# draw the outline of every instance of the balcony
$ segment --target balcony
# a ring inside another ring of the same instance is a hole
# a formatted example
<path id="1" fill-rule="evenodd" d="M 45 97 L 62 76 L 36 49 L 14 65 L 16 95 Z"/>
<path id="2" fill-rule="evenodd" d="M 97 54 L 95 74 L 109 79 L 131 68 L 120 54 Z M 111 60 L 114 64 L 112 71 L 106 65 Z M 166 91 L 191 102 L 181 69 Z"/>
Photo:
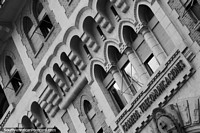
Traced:
<path id="1" fill-rule="evenodd" d="M 0 42 L 3 41 L 3 42 L 7 40 L 10 36 L 12 32 L 13 28 L 13 24 L 17 18 L 26 2 L 26 0 L 0 0 Z"/>

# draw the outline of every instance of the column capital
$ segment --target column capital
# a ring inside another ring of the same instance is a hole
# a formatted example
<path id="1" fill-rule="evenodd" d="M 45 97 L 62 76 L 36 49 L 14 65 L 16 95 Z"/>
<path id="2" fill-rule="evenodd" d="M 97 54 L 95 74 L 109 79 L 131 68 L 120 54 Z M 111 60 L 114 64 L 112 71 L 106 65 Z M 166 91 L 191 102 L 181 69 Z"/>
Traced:
<path id="1" fill-rule="evenodd" d="M 150 32 L 150 31 L 147 25 L 143 25 L 140 30 L 139 33 L 143 35 L 145 35 L 145 34 Z"/>
<path id="2" fill-rule="evenodd" d="M 129 47 L 127 44 L 122 43 L 120 46 L 120 52 L 121 54 L 125 52 L 124 51 Z"/>
<path id="3" fill-rule="evenodd" d="M 134 53 L 134 52 L 131 47 L 127 47 L 124 51 L 124 53 L 128 56 L 133 53 Z"/>
<path id="4" fill-rule="evenodd" d="M 128 54 L 134 53 L 131 47 L 132 46 L 130 46 L 126 44 L 122 44 L 120 47 L 120 52 L 121 54 L 125 53 L 126 55 L 130 55 Z"/>
<path id="5" fill-rule="evenodd" d="M 111 72 L 111 74 L 113 74 L 118 71 L 116 65 L 113 63 L 107 63 L 106 66 L 106 72 Z"/>
<path id="6" fill-rule="evenodd" d="M 139 23 L 135 26 L 135 32 L 138 34 L 142 34 L 142 31 L 146 29 L 147 31 L 148 27 L 147 24 L 144 23 L 146 22 L 142 23 L 143 22 Z"/>

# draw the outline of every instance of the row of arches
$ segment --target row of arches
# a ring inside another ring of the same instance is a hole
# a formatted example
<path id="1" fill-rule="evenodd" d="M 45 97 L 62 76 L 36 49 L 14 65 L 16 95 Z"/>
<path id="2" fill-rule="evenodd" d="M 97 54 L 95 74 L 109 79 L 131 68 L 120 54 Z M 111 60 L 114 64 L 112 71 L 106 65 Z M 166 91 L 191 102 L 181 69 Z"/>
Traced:
<path id="1" fill-rule="evenodd" d="M 42 74 L 45 80 L 45 84 L 60 97 L 64 99 L 70 90 L 84 70 L 91 65 L 92 73 L 89 74 L 94 76 L 93 80 L 97 82 L 103 92 L 110 95 L 105 96 L 108 101 L 112 101 L 109 103 L 115 115 L 119 114 L 119 113 L 141 88 L 156 71 L 170 53 L 174 46 L 170 38 L 164 30 L 162 32 L 162 36 L 166 35 L 168 41 L 166 46 L 166 41 L 159 38 L 155 33 L 161 26 L 151 10 L 147 5 L 140 5 L 138 8 L 140 22 L 143 26 L 138 33 L 133 25 L 123 25 L 119 31 L 122 31 L 122 35 L 121 39 L 115 39 L 121 42 L 115 45 L 111 44 L 104 46 L 106 41 L 112 36 L 113 32 L 121 19 L 120 13 L 116 9 L 111 2 L 105 0 L 97 2 L 97 8 L 98 12 L 96 16 L 86 16 L 83 21 L 82 26 L 83 33 L 81 34 L 77 33 L 70 38 L 69 44 L 67 44 L 71 51 L 70 53 L 61 52 L 59 55 L 59 60 L 52 66 L 53 73 Z M 33 103 L 31 107 L 31 111 L 34 117 L 36 117 L 43 125 L 47 125 L 45 120 L 49 114 L 45 114 L 42 108 L 38 106 L 40 104 Z M 34 25 L 24 16 L 24 32 L 28 35 Z M 105 55 L 102 60 L 106 61 L 99 64 L 94 61 L 92 65 L 91 61 L 101 57 L 97 54 L 101 53 L 100 49 L 104 49 L 102 50 Z M 91 106 L 88 102 L 84 102 L 85 110 L 86 114 L 90 112 Z M 47 35 L 52 27 L 52 25 L 48 25 L 45 30 L 46 31 L 43 36 Z M 37 8 L 39 16 L 43 9 L 40 3 Z M 23 126 L 34 126 L 29 122 L 29 124 Z M 29 121 L 26 116 L 23 121 Z M 42 31 L 41 26 L 40 30 Z"/>
<path id="2" fill-rule="evenodd" d="M 175 46 L 172 41 L 163 28 L 159 22 L 154 14 L 148 6 L 144 5 L 139 5 L 138 9 L 139 13 L 139 18 L 143 26 L 137 34 L 132 27 L 127 25 L 123 26 L 122 31 L 122 41 L 126 47 L 122 51 L 118 50 L 115 46 L 109 46 L 106 53 L 111 67 L 107 70 L 103 67 L 98 65 L 94 65 L 95 78 L 100 86 L 106 87 L 101 91 L 106 91 L 111 95 L 107 97 L 108 100 L 113 99 L 109 106 L 115 105 L 116 109 L 113 109 L 116 114 L 117 114 L 124 108 L 127 103 L 131 101 L 136 93 L 140 90 L 145 83 L 147 83 L 150 76 L 156 72 L 160 65 L 164 63 L 168 55 L 170 55 L 172 50 Z M 158 33 L 153 33 L 157 31 L 157 27 L 163 29 L 162 35 L 167 35 L 165 36 L 169 41 L 169 42 L 161 40 L 164 38 L 159 38 Z M 141 41 L 138 47 L 137 41 Z M 101 74 L 97 73 L 101 71 Z M 123 60 L 126 58 L 126 61 Z"/>
<path id="3" fill-rule="evenodd" d="M 75 35 L 71 38 L 69 46 L 72 51 L 72 52 L 67 55 L 67 54 L 63 52 L 60 56 L 60 61 L 63 63 L 55 63 L 53 66 L 53 75 L 51 74 L 47 74 L 46 77 L 46 82 L 49 87 L 56 92 L 59 96 L 63 98 L 65 95 L 73 85 L 76 80 L 81 73 L 81 70 L 85 70 L 84 69 L 86 65 L 84 64 L 89 64 L 90 61 L 93 56 L 98 50 L 100 46 L 101 45 L 99 44 L 104 42 L 98 38 L 102 38 L 103 32 L 95 20 L 95 19 L 90 16 L 89 16 L 87 17 L 86 17 L 83 23 L 84 35 L 86 36 L 81 36 Z"/>
<path id="4" fill-rule="evenodd" d="M 41 108 L 41 106 L 35 101 L 33 102 L 32 102 L 30 111 L 32 115 L 30 116 L 32 117 L 27 117 L 29 116 L 25 115 L 21 118 L 21 122 L 22 128 L 27 129 L 35 129 L 34 133 L 35 131 L 36 133 L 38 128 L 41 129 L 50 128 L 49 126 L 48 128 L 48 125 L 50 121 L 49 117 L 45 110 Z M 54 127 L 51 128 L 54 129 L 52 132 L 58 133 L 62 133 L 61 132 L 55 125 Z M 35 122 L 36 121 L 38 122 Z"/>
<path id="5" fill-rule="evenodd" d="M 98 84 L 103 84 L 104 88 L 110 95 L 107 99 L 112 99 L 113 103 L 109 103 L 115 105 L 115 114 L 118 114 L 124 107 L 134 96 L 142 87 L 148 80 L 153 73 L 155 73 L 158 68 L 165 60 L 168 55 L 170 55 L 171 50 L 175 47 L 173 43 L 170 38 L 164 29 L 162 35 L 166 35 L 168 42 L 162 46 L 162 39 L 157 38 L 157 36 L 153 33 L 162 26 L 156 18 L 150 8 L 146 5 L 140 5 L 138 9 L 140 13 L 139 17 L 141 22 L 143 26 L 138 34 L 134 29 L 134 26 L 126 25 L 122 26 L 122 35 L 122 44 L 118 45 L 110 45 L 104 46 L 106 38 L 102 39 L 102 36 L 107 36 L 110 32 L 105 32 L 103 28 L 101 27 L 98 28 L 99 24 L 97 20 L 91 16 L 84 17 L 83 26 L 83 32 L 82 37 L 79 33 L 71 36 L 71 40 L 67 42 L 70 42 L 68 47 L 72 50 L 68 55 L 63 53 L 60 56 L 63 63 L 62 65 L 54 64 L 53 69 L 54 73 L 56 76 L 48 74 L 46 77 L 46 81 L 49 87 L 57 93 L 64 98 L 66 92 L 66 96 L 73 83 L 79 77 L 78 74 L 85 70 L 86 64 L 90 64 L 93 60 L 98 58 L 99 48 L 106 47 L 105 55 L 103 59 L 108 62 L 102 64 L 102 66 L 94 65 L 91 68 L 94 75 L 94 80 L 98 82 Z M 109 18 L 109 11 L 103 10 L 102 9 L 101 5 L 98 9 L 103 14 Z M 64 90 L 62 86 L 61 87 L 54 77 L 56 77 L 61 81 L 67 86 Z M 111 3 L 104 1 L 100 3 L 110 7 Z M 125 46 L 125 49 L 120 50 L 121 46 Z M 108 70 L 105 67 L 106 65 L 110 65 Z M 80 67 L 80 64 L 84 64 L 84 67 Z M 66 72 L 67 70 L 71 70 L 70 72 Z M 77 77 L 74 79 L 71 77 Z M 112 21 L 114 20 L 110 18 Z"/>
<path id="6" fill-rule="evenodd" d="M 66 54 L 66 53 L 63 52 L 60 56 L 61 64 L 57 64 L 57 63 L 54 64 L 52 70 L 53 68 L 53 75 L 51 74 L 47 74 L 46 77 L 46 82 L 49 87 L 53 90 L 61 97 L 65 96 L 66 94 L 69 90 L 75 83 L 78 78 L 78 77 L 81 73 L 81 70 L 70 60 Z"/>
<path id="7" fill-rule="evenodd" d="M 21 128 L 28 129 L 36 129 L 37 132 L 37 129 L 43 129 L 50 128 L 49 126 L 50 120 L 49 115 L 47 113 L 41 106 L 38 102 L 35 101 L 31 103 L 30 110 L 27 115 L 22 116 L 21 121 Z M 86 100 L 88 99 L 83 99 L 81 102 L 83 109 L 82 107 L 82 112 L 89 121 L 89 123 L 91 127 L 91 129 L 96 130 L 97 130 L 93 122 L 92 122 L 96 113 L 94 109 L 94 107 L 91 102 L 92 101 Z M 54 125 L 53 129 L 56 129 L 52 132 L 60 133 L 61 131 L 55 126 Z M 99 133 L 103 133 L 103 129 L 101 127 L 98 131 Z"/>

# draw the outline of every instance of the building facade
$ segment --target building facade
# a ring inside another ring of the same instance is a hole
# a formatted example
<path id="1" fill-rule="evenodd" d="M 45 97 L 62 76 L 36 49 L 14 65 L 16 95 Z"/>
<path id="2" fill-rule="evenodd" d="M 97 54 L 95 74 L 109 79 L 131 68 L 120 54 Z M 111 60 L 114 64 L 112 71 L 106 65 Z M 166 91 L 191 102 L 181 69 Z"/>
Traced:
<path id="1" fill-rule="evenodd" d="M 0 7 L 0 63 L 1 61 L 0 69 L 0 131 L 4 132 L 12 129 L 16 132 L 23 132 L 22 129 L 38 129 L 53 128 L 56 133 L 200 133 L 200 92 L 199 88 L 200 84 L 200 60 L 199 62 L 200 54 L 200 0 L 1 0 Z"/>

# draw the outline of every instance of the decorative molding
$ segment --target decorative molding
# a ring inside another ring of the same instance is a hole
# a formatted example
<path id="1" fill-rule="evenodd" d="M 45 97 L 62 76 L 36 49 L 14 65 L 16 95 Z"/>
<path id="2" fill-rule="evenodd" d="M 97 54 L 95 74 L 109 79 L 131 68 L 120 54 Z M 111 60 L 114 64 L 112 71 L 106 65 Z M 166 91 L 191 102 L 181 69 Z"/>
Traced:
<path id="1" fill-rule="evenodd" d="M 105 67 L 107 73 L 108 71 L 109 73 L 110 69 L 114 66 L 110 63 L 107 63 Z"/>
<path id="2" fill-rule="evenodd" d="M 120 45 L 120 52 L 121 54 L 125 52 L 124 51 L 129 47 L 127 45 L 123 43 L 123 44 Z"/>
<path id="3" fill-rule="evenodd" d="M 142 30 L 140 29 L 144 28 L 144 25 L 142 23 L 138 23 L 135 27 L 135 31 L 137 34 Z"/>

